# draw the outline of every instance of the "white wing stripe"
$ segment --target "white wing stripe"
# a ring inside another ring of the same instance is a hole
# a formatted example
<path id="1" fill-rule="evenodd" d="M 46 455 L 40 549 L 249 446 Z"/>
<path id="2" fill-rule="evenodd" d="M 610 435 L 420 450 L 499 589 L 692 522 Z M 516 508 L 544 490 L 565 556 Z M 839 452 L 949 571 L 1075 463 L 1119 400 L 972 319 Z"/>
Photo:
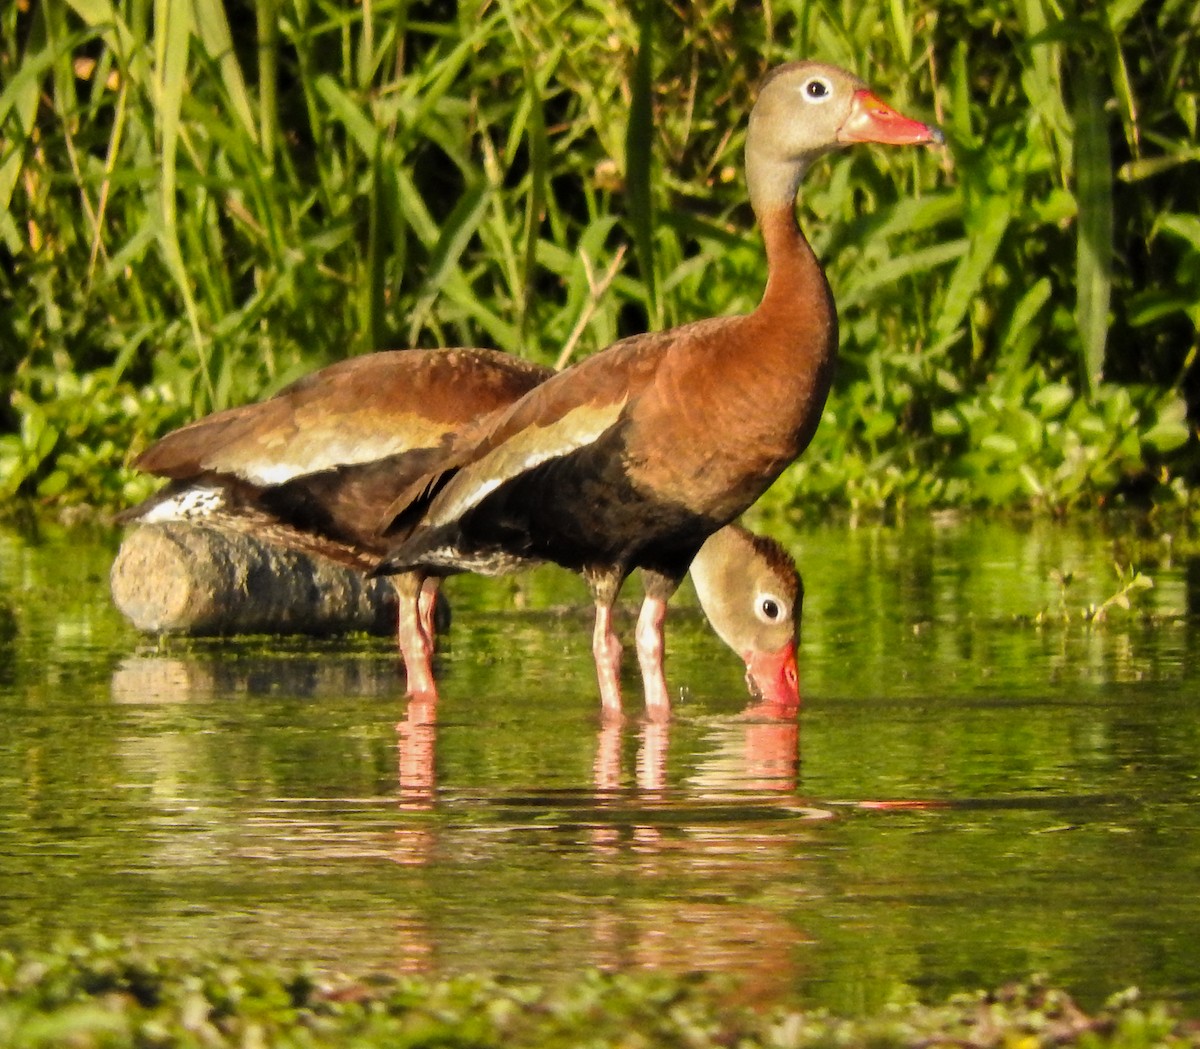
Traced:
<path id="1" fill-rule="evenodd" d="M 437 527 L 452 522 L 477 505 L 503 484 L 551 459 L 564 456 L 593 442 L 616 422 L 625 407 L 625 397 L 605 406 L 583 405 L 570 411 L 550 425 L 521 431 L 461 471 L 446 486 L 433 502 L 422 523 L 425 527 Z"/>

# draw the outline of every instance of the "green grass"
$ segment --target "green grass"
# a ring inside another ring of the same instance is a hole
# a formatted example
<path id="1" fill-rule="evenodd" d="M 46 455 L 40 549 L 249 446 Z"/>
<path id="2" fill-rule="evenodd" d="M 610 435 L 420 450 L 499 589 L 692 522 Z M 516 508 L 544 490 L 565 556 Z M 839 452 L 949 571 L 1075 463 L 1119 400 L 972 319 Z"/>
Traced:
<path id="1" fill-rule="evenodd" d="M 801 219 L 828 267 L 843 321 L 843 367 L 816 443 L 769 497 L 779 506 L 1035 505 L 1053 509 L 1137 499 L 1193 505 L 1200 469 L 1194 423 L 1199 411 L 1200 217 L 1196 202 L 1199 8 L 1189 2 L 1084 4 L 1029 0 L 942 3 L 856 2 L 615 6 L 551 0 L 344 4 L 283 0 L 53 0 L 5 5 L 0 16 L 0 491 L 53 506 L 122 506 L 149 490 L 126 464 L 155 435 L 211 409 L 256 398 L 322 363 L 382 346 L 486 344 L 550 363 L 580 358 L 625 334 L 753 307 L 766 275 L 740 175 L 745 119 L 760 74 L 781 60 L 814 55 L 858 70 L 899 107 L 946 126 L 946 150 L 859 149 L 819 164 L 801 194 Z"/>
<path id="2" fill-rule="evenodd" d="M 755 1009 L 739 1006 L 736 983 L 714 978 L 582 973 L 551 986 L 469 977 L 442 980 L 378 976 L 357 979 L 233 958 L 169 958 L 100 940 L 40 954 L 0 953 L 0 1043 L 13 1049 L 70 1046 L 80 1049 L 162 1046 L 180 1047 L 434 1046 L 475 1047 L 624 1047 L 808 1049 L 836 1046 L 917 1047 L 951 1045 L 990 1049 L 1039 1049 L 1056 1045 L 1088 1049 L 1144 1049 L 1200 1045 L 1200 1027 L 1162 1003 L 1143 1003 L 1134 991 L 1122 992 L 1098 1010 L 1086 1013 L 1064 991 L 1033 983 L 958 995 L 939 1005 L 897 1004 L 871 1017 L 844 1017 L 782 1005 Z"/>

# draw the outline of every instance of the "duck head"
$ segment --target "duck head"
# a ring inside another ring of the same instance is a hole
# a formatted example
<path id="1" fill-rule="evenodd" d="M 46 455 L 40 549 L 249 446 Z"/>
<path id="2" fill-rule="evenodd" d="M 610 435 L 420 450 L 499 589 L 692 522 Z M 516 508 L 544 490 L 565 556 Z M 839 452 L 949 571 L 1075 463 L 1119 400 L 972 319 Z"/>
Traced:
<path id="1" fill-rule="evenodd" d="M 691 565 L 691 573 L 700 603 L 718 636 L 738 654 L 745 664 L 747 685 L 761 703 L 761 709 L 780 717 L 793 717 L 800 705 L 797 659 L 797 647 L 803 599 L 803 583 L 793 560 L 779 543 L 731 524 L 710 536 Z"/>
<path id="2" fill-rule="evenodd" d="M 903 146 L 944 141 L 939 129 L 904 116 L 881 100 L 862 80 L 839 67 L 805 60 L 779 66 L 765 76 L 750 116 L 746 148 L 747 175 L 755 208 L 773 203 L 792 206 L 799 183 L 809 165 L 821 155 L 850 144 L 870 142 Z"/>

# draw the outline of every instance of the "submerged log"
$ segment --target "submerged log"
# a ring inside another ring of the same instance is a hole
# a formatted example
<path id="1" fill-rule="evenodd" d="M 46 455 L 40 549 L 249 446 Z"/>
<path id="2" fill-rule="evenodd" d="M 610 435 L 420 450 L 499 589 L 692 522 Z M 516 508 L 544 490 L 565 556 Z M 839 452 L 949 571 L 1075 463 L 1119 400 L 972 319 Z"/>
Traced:
<path id="1" fill-rule="evenodd" d="M 267 543 L 253 536 L 193 523 L 172 522 L 139 526 L 126 537 L 111 568 L 110 585 L 116 607 L 141 631 L 209 635 L 268 633 L 331 634 L 358 630 L 387 635 L 396 629 L 396 596 L 386 579 L 368 580 L 361 572 L 320 558 Z"/>

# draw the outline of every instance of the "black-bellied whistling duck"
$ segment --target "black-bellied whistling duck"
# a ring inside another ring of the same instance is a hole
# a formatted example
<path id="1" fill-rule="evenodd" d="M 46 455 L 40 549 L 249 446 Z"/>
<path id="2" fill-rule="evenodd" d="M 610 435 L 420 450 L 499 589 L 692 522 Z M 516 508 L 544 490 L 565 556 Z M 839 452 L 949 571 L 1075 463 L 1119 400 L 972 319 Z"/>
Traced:
<path id="1" fill-rule="evenodd" d="M 395 540 L 379 531 L 395 494 L 431 469 L 461 428 L 512 402 L 554 373 L 548 369 L 495 350 L 455 349 L 381 352 L 349 359 L 302 378 L 269 399 L 211 415 L 167 434 L 135 460 L 140 469 L 172 480 L 162 491 L 121 516 L 131 521 L 197 520 L 248 533 L 365 570 L 372 568 Z M 776 544 L 732 525 L 698 556 L 696 583 L 701 602 L 717 632 L 746 662 L 748 684 L 770 709 L 785 715 L 799 706 L 795 648 L 802 592 L 794 561 Z M 439 579 L 415 570 L 394 577 L 399 599 L 398 642 L 406 666 L 409 693 L 422 700 L 437 698 L 432 666 L 434 639 L 433 614 Z"/>
<path id="2" fill-rule="evenodd" d="M 647 590 L 635 634 L 649 717 L 662 720 L 670 714 L 662 660 L 665 605 L 707 537 L 745 511 L 808 445 L 824 407 L 837 346 L 837 321 L 829 285 L 796 219 L 796 197 L 803 174 L 817 157 L 851 142 L 911 144 L 941 141 L 941 133 L 888 107 L 855 76 L 830 65 L 805 62 L 784 65 L 766 76 L 748 122 L 746 165 L 750 202 L 764 233 L 768 281 L 760 305 L 749 315 L 702 320 L 668 331 L 627 338 L 546 381 L 498 416 L 487 432 L 464 435 L 436 474 L 414 485 L 394 503 L 399 541 L 379 571 L 503 571 L 523 562 L 550 561 L 585 574 L 595 598 L 596 614 L 593 644 L 604 716 L 620 718 L 620 644 L 611 627 L 611 610 L 623 581 L 634 568 L 642 568 Z"/>

